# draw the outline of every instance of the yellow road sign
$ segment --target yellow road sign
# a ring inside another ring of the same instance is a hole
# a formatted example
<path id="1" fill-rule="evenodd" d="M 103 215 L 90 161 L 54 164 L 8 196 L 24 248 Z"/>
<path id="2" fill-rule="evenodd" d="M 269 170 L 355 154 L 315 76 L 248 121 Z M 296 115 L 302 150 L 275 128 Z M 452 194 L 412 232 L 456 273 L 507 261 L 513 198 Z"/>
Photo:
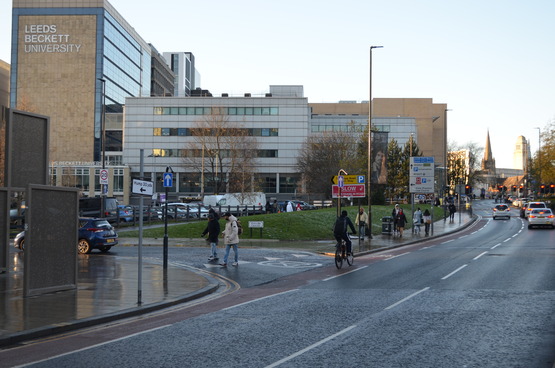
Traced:
<path id="1" fill-rule="evenodd" d="M 348 185 L 355 184 L 364 184 L 365 182 L 365 175 L 343 175 L 343 180 L 344 184 L 350 184 Z M 338 184 L 338 176 L 332 176 L 331 180 L 333 184 Z"/>

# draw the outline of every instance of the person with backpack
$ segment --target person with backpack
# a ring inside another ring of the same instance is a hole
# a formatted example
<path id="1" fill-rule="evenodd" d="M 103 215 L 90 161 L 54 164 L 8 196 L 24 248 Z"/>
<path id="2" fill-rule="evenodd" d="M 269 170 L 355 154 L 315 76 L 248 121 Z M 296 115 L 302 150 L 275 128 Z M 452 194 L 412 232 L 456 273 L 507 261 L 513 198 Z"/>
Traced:
<path id="1" fill-rule="evenodd" d="M 208 237 L 207 241 L 210 243 L 211 249 L 211 254 L 208 260 L 211 261 L 216 261 L 218 258 L 217 253 L 217 249 L 218 239 L 220 232 L 220 225 L 218 220 L 213 213 L 208 213 L 208 222 L 207 226 L 200 237 L 204 237 L 208 233 Z"/>
<path id="2" fill-rule="evenodd" d="M 350 254 L 351 252 L 351 247 L 352 243 L 349 237 L 347 232 L 349 226 L 353 234 L 357 234 L 354 226 L 348 215 L 347 211 L 343 210 L 340 217 L 337 218 L 334 227 L 334 236 L 336 240 L 338 245 L 340 244 L 343 239 L 346 243 L 347 253 Z"/>
<path id="3" fill-rule="evenodd" d="M 226 250 L 223 262 L 220 265 L 226 268 L 230 250 L 233 246 L 234 254 L 234 262 L 231 264 L 234 266 L 238 266 L 238 254 L 239 232 L 239 227 L 237 218 L 229 213 L 231 212 L 226 212 L 224 215 L 226 222 L 225 228 L 222 234 L 224 238 L 224 243 L 226 247 Z"/>

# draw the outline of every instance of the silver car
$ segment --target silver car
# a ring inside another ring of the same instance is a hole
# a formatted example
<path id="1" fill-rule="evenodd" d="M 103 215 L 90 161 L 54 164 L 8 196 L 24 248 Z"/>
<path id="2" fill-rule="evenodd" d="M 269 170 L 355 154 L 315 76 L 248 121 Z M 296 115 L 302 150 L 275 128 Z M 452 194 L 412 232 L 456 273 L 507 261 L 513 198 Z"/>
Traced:
<path id="1" fill-rule="evenodd" d="M 547 208 L 541 209 L 534 209 L 529 213 L 528 218 L 528 228 L 530 229 L 535 226 L 540 227 L 547 227 L 554 228 L 554 216 L 552 210 Z"/>

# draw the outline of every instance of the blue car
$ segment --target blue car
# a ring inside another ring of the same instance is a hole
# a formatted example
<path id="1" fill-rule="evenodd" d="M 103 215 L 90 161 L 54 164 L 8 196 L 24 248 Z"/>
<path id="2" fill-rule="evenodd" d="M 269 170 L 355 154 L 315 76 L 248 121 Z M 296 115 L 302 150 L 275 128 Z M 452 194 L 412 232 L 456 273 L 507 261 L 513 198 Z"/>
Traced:
<path id="1" fill-rule="evenodd" d="M 130 206 L 122 205 L 118 205 L 119 219 L 119 221 L 129 222 L 133 221 L 133 208 Z"/>
<path id="2" fill-rule="evenodd" d="M 118 236 L 114 229 L 107 220 L 99 218 L 79 218 L 78 242 L 77 246 L 79 254 L 88 254 L 94 249 L 98 249 L 104 253 L 108 252 L 112 246 L 118 245 Z M 14 247 L 24 250 L 25 244 L 25 231 L 21 231 L 14 239 Z"/>

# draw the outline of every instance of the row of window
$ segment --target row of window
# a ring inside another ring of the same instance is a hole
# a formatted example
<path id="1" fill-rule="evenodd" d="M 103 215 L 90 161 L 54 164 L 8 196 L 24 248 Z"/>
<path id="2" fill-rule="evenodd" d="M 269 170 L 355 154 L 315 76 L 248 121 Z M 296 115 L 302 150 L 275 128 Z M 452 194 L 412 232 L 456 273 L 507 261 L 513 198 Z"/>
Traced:
<path id="1" fill-rule="evenodd" d="M 211 129 L 205 128 L 153 128 L 153 136 L 214 136 Z M 278 136 L 279 128 L 233 128 L 237 131 L 239 136 L 258 136 L 263 137 Z"/>
<path id="2" fill-rule="evenodd" d="M 200 149 L 153 149 L 149 157 L 188 157 L 192 158 L 196 157 L 199 158 L 203 157 L 203 151 Z M 256 154 L 258 158 L 278 158 L 278 150 L 257 150 Z M 229 150 L 220 150 L 220 155 L 225 158 L 231 156 Z"/>
<path id="3" fill-rule="evenodd" d="M 83 191 L 91 191 L 90 178 L 90 171 L 94 169 L 94 192 L 101 192 L 100 177 L 100 168 L 96 169 L 73 167 L 63 167 L 61 171 L 61 186 L 78 188 Z M 113 184 L 113 192 L 124 192 L 123 182 L 124 184 L 124 169 L 114 169 Z M 58 171 L 50 167 L 50 184 L 56 186 L 58 178 Z"/>
<path id="4" fill-rule="evenodd" d="M 154 107 L 154 115 L 269 115 L 279 115 L 279 107 Z"/>
<path id="5" fill-rule="evenodd" d="M 328 124 L 324 125 L 311 125 L 311 132 L 328 132 L 333 131 L 352 132 L 350 133 L 357 132 L 363 132 L 367 129 L 367 125 L 335 125 Z M 374 125 L 372 129 L 383 132 L 390 132 L 390 125 Z"/>

